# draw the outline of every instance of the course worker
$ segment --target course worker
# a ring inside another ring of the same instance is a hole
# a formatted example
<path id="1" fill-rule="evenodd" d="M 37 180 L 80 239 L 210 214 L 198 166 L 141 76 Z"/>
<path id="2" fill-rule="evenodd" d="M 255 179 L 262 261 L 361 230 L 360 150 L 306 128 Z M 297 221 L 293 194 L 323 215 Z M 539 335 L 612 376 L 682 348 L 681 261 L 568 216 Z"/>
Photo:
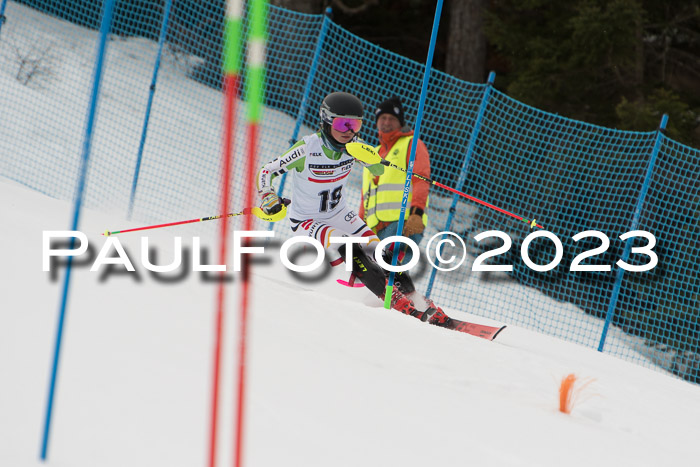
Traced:
<path id="1" fill-rule="evenodd" d="M 400 234 L 419 244 L 423 237 L 428 218 L 427 213 L 430 183 L 416 178 L 412 179 L 402 233 L 397 231 L 405 183 L 406 173 L 397 169 L 387 167 L 383 174 L 377 175 L 366 169 L 363 172 L 362 198 L 359 214 L 380 239 Z M 375 110 L 376 123 L 380 144 L 376 149 L 381 157 L 393 164 L 404 169 L 408 168 L 412 143 L 417 143 L 413 169 L 413 173 L 430 178 L 430 167 L 429 152 L 423 141 L 414 139 L 414 131 L 406 125 L 403 106 L 400 97 L 393 96 L 382 102 Z M 412 250 L 404 244 L 402 248 L 404 255 L 401 263 L 406 264 L 412 258 Z"/>

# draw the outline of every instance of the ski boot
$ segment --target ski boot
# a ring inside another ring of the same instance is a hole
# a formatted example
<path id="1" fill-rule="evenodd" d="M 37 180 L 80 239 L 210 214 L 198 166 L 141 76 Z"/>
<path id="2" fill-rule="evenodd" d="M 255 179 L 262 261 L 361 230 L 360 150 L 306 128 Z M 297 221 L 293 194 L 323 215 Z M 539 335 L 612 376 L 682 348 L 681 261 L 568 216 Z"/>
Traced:
<path id="1" fill-rule="evenodd" d="M 385 271 L 359 247 L 353 244 L 353 262 L 352 267 L 354 276 L 358 279 L 373 293 L 384 302 L 386 291 L 386 280 Z M 392 292 L 391 303 L 391 307 L 401 312 L 412 316 L 419 317 L 419 312 L 416 308 L 412 300 L 403 293 L 399 287 L 394 287 Z M 344 258 L 345 255 L 344 245 L 339 250 Z"/>
<path id="2" fill-rule="evenodd" d="M 416 292 L 409 296 L 414 302 L 415 302 L 416 306 L 423 309 L 419 317 L 423 322 L 429 321 L 433 316 L 439 309 L 433 302 L 431 299 Z"/>
<path id="3" fill-rule="evenodd" d="M 407 271 L 395 273 L 394 280 L 394 286 L 399 288 L 400 291 L 405 295 L 410 295 L 416 290 L 413 282 Z M 387 249 L 382 254 L 383 259 L 387 264 L 391 264 L 393 253 Z M 400 252 L 398 260 L 399 260 L 399 265 L 403 256 L 403 252 Z M 385 277 L 389 277 L 390 271 L 384 270 Z"/>
<path id="4" fill-rule="evenodd" d="M 420 314 L 424 313 L 417 310 L 413 301 L 404 294 L 397 288 L 394 288 L 392 293 L 391 302 L 391 308 L 392 308 L 405 314 L 416 317 L 422 319 Z M 384 294 L 381 298 L 384 301 Z"/>
<path id="5" fill-rule="evenodd" d="M 394 286 L 400 290 L 403 294 L 413 302 L 414 308 L 423 310 L 412 314 L 412 316 L 418 317 L 421 321 L 426 322 L 435 314 L 438 309 L 434 304 L 432 300 L 424 296 L 416 291 L 413 281 L 408 271 L 395 273 L 395 279 Z M 388 249 L 383 252 L 383 258 L 386 263 L 391 264 L 393 252 Z M 403 257 L 403 252 L 399 252 L 399 263 Z M 388 279 L 389 271 L 385 270 L 384 273 Z"/>
<path id="6" fill-rule="evenodd" d="M 453 324 L 452 319 L 444 313 L 441 308 L 437 307 L 432 314 L 429 319 L 429 323 L 440 327 L 451 328 Z"/>

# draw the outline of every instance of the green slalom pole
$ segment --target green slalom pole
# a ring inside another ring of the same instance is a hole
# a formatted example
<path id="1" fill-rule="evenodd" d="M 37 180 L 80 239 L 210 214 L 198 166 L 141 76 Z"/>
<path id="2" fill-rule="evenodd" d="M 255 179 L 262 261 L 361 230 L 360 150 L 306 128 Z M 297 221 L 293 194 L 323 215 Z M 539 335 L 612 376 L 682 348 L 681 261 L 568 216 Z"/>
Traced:
<path id="1" fill-rule="evenodd" d="M 248 53 L 246 85 L 248 145 L 246 161 L 247 167 L 245 193 L 245 205 L 252 205 L 255 192 L 255 176 L 257 167 L 256 160 L 258 137 L 264 101 L 265 73 L 265 61 L 267 10 L 267 0 L 252 0 L 249 4 L 249 20 Z M 239 332 L 238 390 L 234 456 L 234 466 L 242 467 L 243 455 L 243 444 L 245 405 L 247 339 L 248 314 L 250 303 L 250 290 L 252 279 L 250 272 L 251 267 L 249 259 L 250 255 L 244 255 L 242 269 L 241 298 Z M 249 216 L 245 220 L 245 230 L 253 230 L 253 218 Z"/>

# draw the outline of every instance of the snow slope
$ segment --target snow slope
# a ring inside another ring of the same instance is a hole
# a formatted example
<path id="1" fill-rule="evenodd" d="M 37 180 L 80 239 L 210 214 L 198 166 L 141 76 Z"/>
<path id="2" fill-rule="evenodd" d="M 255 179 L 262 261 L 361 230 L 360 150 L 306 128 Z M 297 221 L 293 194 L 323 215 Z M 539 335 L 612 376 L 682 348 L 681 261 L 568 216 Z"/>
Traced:
<path id="1" fill-rule="evenodd" d="M 700 387 L 577 345 L 510 326 L 493 342 L 434 327 L 394 311 L 386 311 L 362 289 L 347 289 L 333 283 L 336 271 L 316 282 L 300 282 L 280 266 L 274 248 L 268 249 L 269 262 L 254 266 L 245 444 L 245 465 L 346 466 L 357 465 L 469 465 L 492 466 L 691 465 L 699 456 Z M 89 272 L 90 261 L 80 261 L 72 277 L 48 465 L 77 467 L 100 466 L 205 465 L 210 401 L 215 285 L 192 273 L 167 285 L 148 273 L 140 263 L 138 234 L 125 234 L 119 237 L 135 267 L 136 273 Z M 42 268 L 42 231 L 66 229 L 72 206 L 0 178 L 0 218 L 7 220 L 0 232 L 3 262 L 0 277 L 3 288 L 0 321 L 0 437 L 0 466 L 37 466 L 63 268 L 54 282 Z M 228 292 L 220 464 L 229 464 L 233 435 L 233 371 L 236 353 L 237 281 L 234 273 Z M 558 382 L 572 371 L 582 378 L 594 378 L 570 416 L 558 412 Z M 85 211 L 80 228 L 97 252 L 106 240 L 98 232 L 135 225 L 97 212 Z M 185 226 L 148 234 L 161 265 L 173 259 L 173 236 L 181 236 L 187 246 L 196 235 Z M 448 309 L 447 313 L 485 323 L 485 319 Z M 203 249 L 212 247 L 216 241 L 203 235 Z"/>

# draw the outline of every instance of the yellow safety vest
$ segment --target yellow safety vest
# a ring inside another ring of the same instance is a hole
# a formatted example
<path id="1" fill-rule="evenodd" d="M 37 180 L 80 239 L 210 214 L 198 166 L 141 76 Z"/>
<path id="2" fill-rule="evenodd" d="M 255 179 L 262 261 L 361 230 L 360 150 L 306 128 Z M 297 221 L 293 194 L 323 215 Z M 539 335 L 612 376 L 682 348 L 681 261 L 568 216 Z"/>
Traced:
<path id="1" fill-rule="evenodd" d="M 389 167 L 385 167 L 384 175 L 379 176 L 378 184 L 373 183 L 375 177 L 366 167 L 363 172 L 363 196 L 365 220 L 369 228 L 373 229 L 379 222 L 395 222 L 399 219 L 406 176 L 405 172 Z M 413 135 L 400 137 L 390 150 L 386 158 L 390 163 L 407 170 L 407 154 Z M 412 195 L 412 188 L 405 213 L 405 219 L 409 218 Z M 422 218 L 423 224 L 427 226 L 427 199 Z M 381 147 L 376 147 L 378 152 Z"/>

